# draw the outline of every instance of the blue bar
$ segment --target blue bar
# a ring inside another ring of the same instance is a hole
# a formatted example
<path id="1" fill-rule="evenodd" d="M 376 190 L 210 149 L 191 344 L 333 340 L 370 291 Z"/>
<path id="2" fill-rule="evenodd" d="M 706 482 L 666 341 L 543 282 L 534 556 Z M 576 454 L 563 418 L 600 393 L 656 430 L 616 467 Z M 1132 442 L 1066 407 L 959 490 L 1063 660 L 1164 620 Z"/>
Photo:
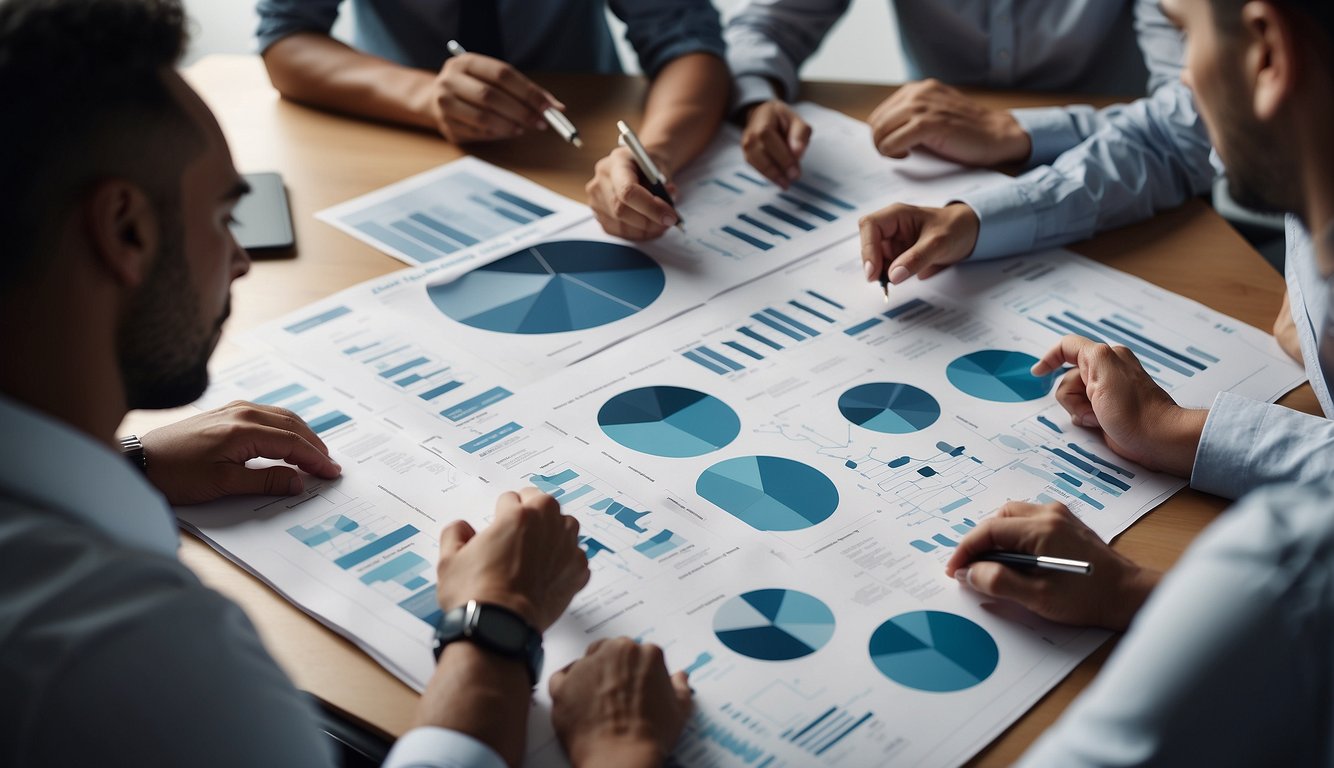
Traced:
<path id="1" fill-rule="evenodd" d="M 724 341 L 723 344 L 756 360 L 764 360 L 763 356 L 759 354 L 739 343 L 731 341 Z"/>
<path id="2" fill-rule="evenodd" d="M 398 605 L 431 626 L 436 625 L 442 613 L 437 601 L 436 589 L 432 586 L 421 591 L 398 603 Z"/>
<path id="3" fill-rule="evenodd" d="M 387 351 L 361 361 L 364 364 L 368 364 L 402 351 L 408 349 L 408 345 L 404 345 L 388 351 Z"/>
<path id="4" fill-rule="evenodd" d="M 369 571 L 360 578 L 363 583 L 368 585 L 383 581 L 394 580 L 416 567 L 419 571 L 431 565 L 423 558 L 410 550 Z"/>
<path id="5" fill-rule="evenodd" d="M 971 502 L 971 499 L 967 497 L 963 497 L 942 507 L 940 510 L 941 513 L 947 513 L 966 505 Z"/>
<path id="6" fill-rule="evenodd" d="M 306 391 L 304 386 L 297 384 L 290 384 L 288 385 L 255 398 L 251 402 L 263 405 L 271 405 L 275 403 Z"/>
<path id="7" fill-rule="evenodd" d="M 890 319 L 895 319 L 928 303 L 918 297 L 909 301 L 894 307 L 881 314 Z"/>
<path id="8" fill-rule="evenodd" d="M 423 365 L 430 361 L 425 357 L 417 357 L 417 358 L 380 372 L 379 376 L 383 378 L 392 378 L 409 370 L 409 369 Z"/>
<path id="9" fill-rule="evenodd" d="M 562 505 L 567 504 L 593 491 L 594 486 L 586 484 L 575 490 L 567 492 L 559 491 L 552 495 L 559 499 Z"/>
<path id="10" fill-rule="evenodd" d="M 909 543 L 920 552 L 930 552 L 935 550 L 936 546 L 922 540 L 914 540 Z"/>
<path id="11" fill-rule="evenodd" d="M 413 225 L 410 221 L 405 219 L 400 221 L 393 222 L 391 226 L 401 232 L 445 254 L 451 254 L 461 249 L 457 244 L 446 241 Z"/>
<path id="12" fill-rule="evenodd" d="M 780 198 L 808 213 L 829 222 L 835 221 L 838 217 L 834 214 L 825 211 L 817 206 L 808 203 L 788 194 L 779 194 Z"/>
<path id="13" fill-rule="evenodd" d="M 418 576 L 402 583 L 403 587 L 410 590 L 417 590 L 427 586 L 430 582 L 422 577 Z"/>
<path id="14" fill-rule="evenodd" d="M 379 345 L 381 342 L 377 341 L 369 344 L 351 347 L 343 351 L 345 355 L 353 355 L 374 347 Z"/>
<path id="15" fill-rule="evenodd" d="M 401 253 L 421 263 L 429 262 L 440 258 L 442 254 L 431 250 L 418 243 L 374 222 L 368 222 L 355 226 L 358 230 L 392 247 Z"/>
<path id="16" fill-rule="evenodd" d="M 494 207 L 492 210 L 498 214 L 518 224 L 523 225 L 530 223 L 532 220 L 517 213 L 501 207 Z"/>
<path id="17" fill-rule="evenodd" d="M 1097 325 L 1069 311 L 1062 313 L 1068 318 L 1083 325 L 1096 329 L 1101 328 L 1104 336 L 1135 351 L 1137 355 L 1148 358 L 1168 369 L 1188 377 L 1193 377 L 1194 371 L 1179 365 L 1170 358 L 1132 340 L 1107 323 Z M 1194 363 L 1201 370 L 1205 369 L 1197 363 Z"/>
<path id="18" fill-rule="evenodd" d="M 931 539 L 941 545 L 947 547 L 957 547 L 957 542 L 956 542 L 942 534 L 936 534 Z"/>
<path id="19" fill-rule="evenodd" d="M 512 393 L 502 387 L 496 387 L 479 395 L 469 399 L 441 412 L 441 415 L 451 421 L 457 422 L 474 414 L 489 406 L 508 398 Z"/>
<path id="20" fill-rule="evenodd" d="M 722 231 L 753 246 L 765 251 L 770 250 L 773 246 L 766 242 L 742 232 L 730 226 L 723 226 Z"/>
<path id="21" fill-rule="evenodd" d="M 758 342 L 775 350 L 781 350 L 784 348 L 781 345 L 766 338 L 747 327 L 740 327 L 738 332 L 753 340 Z"/>
<path id="22" fill-rule="evenodd" d="M 777 310 L 770 308 L 766 308 L 763 312 L 779 320 L 788 324 L 812 337 L 817 337 L 820 333 L 813 328 L 804 324 Z"/>
<path id="23" fill-rule="evenodd" d="M 797 341 L 802 341 L 805 337 L 771 319 L 761 314 L 756 313 L 751 315 L 752 318 L 789 337 Z"/>
<path id="24" fill-rule="evenodd" d="M 695 351 L 735 371 L 744 370 L 745 366 L 735 362 L 725 356 L 710 349 L 704 346 L 699 346 Z"/>
<path id="25" fill-rule="evenodd" d="M 845 309 L 844 305 L 837 302 L 813 290 L 807 289 L 806 293 L 817 299 L 826 303 L 840 310 Z"/>
<path id="26" fill-rule="evenodd" d="M 882 322 L 881 318 L 875 317 L 846 329 L 844 333 L 850 336 L 854 336 Z"/>
<path id="27" fill-rule="evenodd" d="M 1092 330 L 1079 327 L 1065 321 L 1060 318 L 1053 315 L 1048 317 L 1047 321 L 1058 326 L 1066 332 L 1071 333 L 1089 338 L 1097 343 L 1106 343 L 1104 339 Z"/>
<path id="28" fill-rule="evenodd" d="M 483 448 L 493 444 L 508 436 L 522 429 L 522 426 L 514 422 L 511 422 L 493 431 L 460 446 L 461 449 L 470 454 L 475 453 Z"/>
<path id="29" fill-rule="evenodd" d="M 342 569 L 347 570 L 368 560 L 403 542 L 420 531 L 412 525 L 405 525 L 395 531 L 373 541 L 362 547 L 335 560 L 335 565 Z"/>
<path id="30" fill-rule="evenodd" d="M 308 424 L 312 431 L 319 434 L 351 421 L 351 417 L 341 412 L 335 411 L 311 421 Z"/>
<path id="31" fill-rule="evenodd" d="M 803 736 L 809 731 L 837 711 L 837 707 L 832 707 L 813 721 L 800 731 L 792 736 L 789 740 L 795 742 Z"/>
<path id="32" fill-rule="evenodd" d="M 799 218 L 771 205 L 762 205 L 760 210 L 789 224 L 805 231 L 813 231 L 816 227 Z"/>
<path id="33" fill-rule="evenodd" d="M 1063 430 L 1057 425 L 1049 419 L 1044 416 L 1039 415 L 1037 418 L 1038 422 L 1057 433 L 1063 433 Z"/>
<path id="34" fill-rule="evenodd" d="M 855 206 L 820 190 L 802 181 L 796 181 L 791 185 L 811 196 L 829 203 L 848 211 L 854 210 Z"/>
<path id="35" fill-rule="evenodd" d="M 742 190 L 730 184 L 719 179 L 712 179 L 711 181 L 718 186 L 736 194 L 743 194 Z"/>
<path id="36" fill-rule="evenodd" d="M 1193 346 L 1187 346 L 1187 351 L 1211 363 L 1216 364 L 1220 362 L 1220 359 Z"/>
<path id="37" fill-rule="evenodd" d="M 868 713 L 845 730 L 837 737 L 828 743 L 816 753 L 816 756 L 820 756 L 826 751 L 835 745 L 845 737 L 872 717 L 871 713 Z"/>
<path id="38" fill-rule="evenodd" d="M 790 240 L 790 236 L 775 228 L 747 214 L 739 214 L 738 219 L 774 236 Z"/>
<path id="39" fill-rule="evenodd" d="M 305 398 L 298 402 L 290 404 L 286 407 L 290 410 L 298 414 L 307 409 L 321 402 L 321 398 L 317 396 L 313 396 Z"/>
<path id="40" fill-rule="evenodd" d="M 1119 313 L 1113 313 L 1112 317 L 1116 318 L 1126 324 L 1138 329 L 1142 329 L 1145 327 L 1140 323 Z"/>
<path id="41" fill-rule="evenodd" d="M 447 225 L 423 213 L 418 212 L 410 215 L 410 219 L 439 233 L 465 246 L 469 246 L 477 244 L 479 240 L 461 231 Z"/>
<path id="42" fill-rule="evenodd" d="M 291 325 L 285 326 L 284 330 L 293 334 L 299 334 L 318 326 L 324 323 L 351 313 L 351 309 L 345 306 L 338 306 L 323 313 Z"/>
<path id="43" fill-rule="evenodd" d="M 761 187 L 766 187 L 770 185 L 767 182 L 750 175 L 744 172 L 735 172 L 734 175 L 755 185 Z"/>
<path id="44" fill-rule="evenodd" d="M 1148 338 L 1110 320 L 1104 319 L 1103 324 L 1157 350 L 1199 370 L 1204 371 L 1207 367 L 1203 364 L 1193 359 L 1179 353 Z"/>
<path id="45" fill-rule="evenodd" d="M 450 381 L 418 395 L 420 398 L 427 401 L 432 400 L 461 386 L 463 382 L 455 381 Z"/>
<path id="46" fill-rule="evenodd" d="M 1134 473 L 1119 466 L 1103 459 L 1097 455 L 1082 448 L 1073 442 L 1066 445 L 1073 450 L 1091 461 L 1106 467 L 1121 475 L 1131 478 L 1135 477 Z"/>
<path id="47" fill-rule="evenodd" d="M 423 380 L 423 376 L 416 374 L 412 374 L 394 382 L 397 386 L 405 388 L 419 381 Z"/>
<path id="48" fill-rule="evenodd" d="M 496 197 L 520 208 L 540 218 L 552 215 L 552 211 L 518 196 L 512 194 L 503 190 L 497 190 L 492 194 Z"/>
<path id="49" fill-rule="evenodd" d="M 796 300 L 789 300 L 788 304 L 796 308 L 806 312 L 828 323 L 835 323 L 834 319 Z"/>
<path id="50" fill-rule="evenodd" d="M 692 351 L 685 351 L 683 356 L 692 361 L 719 375 L 727 375 L 729 370 L 715 364 L 704 358 Z"/>

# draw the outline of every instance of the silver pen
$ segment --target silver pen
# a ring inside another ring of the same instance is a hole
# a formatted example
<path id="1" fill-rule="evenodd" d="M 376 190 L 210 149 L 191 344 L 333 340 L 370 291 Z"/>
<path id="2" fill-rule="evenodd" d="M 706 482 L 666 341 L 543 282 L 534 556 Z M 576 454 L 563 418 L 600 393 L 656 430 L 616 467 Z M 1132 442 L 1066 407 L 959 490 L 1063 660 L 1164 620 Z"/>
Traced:
<path id="1" fill-rule="evenodd" d="M 549 106 L 541 112 L 543 117 L 552 128 L 565 140 L 578 148 L 582 148 L 583 142 L 575 125 L 559 110 L 553 106 Z M 459 56 L 468 52 L 456 40 L 449 40 L 446 47 L 451 56 Z"/>
<path id="2" fill-rule="evenodd" d="M 976 559 L 980 561 L 987 561 L 1000 563 L 1006 565 L 1086 575 L 1091 573 L 1093 569 L 1092 564 L 1086 561 L 1022 553 L 999 551 L 993 551 L 979 555 Z"/>
<path id="3" fill-rule="evenodd" d="M 620 133 L 618 141 L 621 145 L 629 149 L 640 171 L 647 181 L 647 187 L 652 194 L 667 203 L 673 210 L 677 217 L 676 226 L 684 233 L 683 219 L 677 210 L 675 204 L 666 187 L 667 179 L 648 154 L 632 129 L 623 121 L 618 121 L 617 126 Z"/>

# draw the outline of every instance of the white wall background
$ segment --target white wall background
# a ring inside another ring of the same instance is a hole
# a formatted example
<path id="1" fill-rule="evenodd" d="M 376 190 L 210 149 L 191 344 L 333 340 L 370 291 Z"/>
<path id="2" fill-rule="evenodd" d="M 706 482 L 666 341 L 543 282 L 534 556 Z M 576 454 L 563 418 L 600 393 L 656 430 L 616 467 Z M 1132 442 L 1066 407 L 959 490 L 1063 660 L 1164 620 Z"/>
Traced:
<path id="1" fill-rule="evenodd" d="M 825 79 L 880 83 L 903 82 L 905 74 L 895 21 L 889 8 L 891 0 L 853 0 L 850 10 L 833 29 L 819 52 L 808 62 L 802 73 L 805 79 Z M 185 0 L 185 5 L 193 21 L 193 41 L 186 63 L 211 53 L 248 53 L 254 50 L 253 36 L 257 21 L 253 0 Z M 746 0 L 714 0 L 725 18 L 743 5 Z M 637 69 L 621 37 L 618 23 L 613 18 L 612 23 L 622 47 L 622 58 L 630 72 Z M 351 27 L 350 14 L 344 13 L 334 31 L 336 36 L 346 37 Z"/>

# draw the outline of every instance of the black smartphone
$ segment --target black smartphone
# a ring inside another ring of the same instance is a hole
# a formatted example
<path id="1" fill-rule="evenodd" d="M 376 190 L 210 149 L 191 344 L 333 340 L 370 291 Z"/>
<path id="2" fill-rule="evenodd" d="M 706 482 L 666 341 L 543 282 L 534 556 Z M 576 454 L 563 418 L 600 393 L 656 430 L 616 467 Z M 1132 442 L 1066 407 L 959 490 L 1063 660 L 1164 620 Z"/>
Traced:
<path id="1" fill-rule="evenodd" d="M 294 230 L 286 192 L 281 176 L 277 173 L 256 173 L 243 175 L 251 187 L 251 192 L 243 197 L 234 210 L 235 223 L 231 227 L 233 234 L 241 246 L 252 252 L 261 252 L 288 249 L 294 247 Z"/>

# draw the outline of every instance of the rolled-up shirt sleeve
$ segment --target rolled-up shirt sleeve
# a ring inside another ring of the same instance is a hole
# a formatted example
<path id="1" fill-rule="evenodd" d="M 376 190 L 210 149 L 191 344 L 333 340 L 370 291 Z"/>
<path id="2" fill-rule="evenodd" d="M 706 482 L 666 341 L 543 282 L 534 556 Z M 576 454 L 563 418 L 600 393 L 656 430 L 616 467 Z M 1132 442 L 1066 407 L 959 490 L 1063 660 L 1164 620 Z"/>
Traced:
<path id="1" fill-rule="evenodd" d="M 778 96 L 791 102 L 797 93 L 799 68 L 817 49 L 829 30 L 848 8 L 851 0 L 752 0 L 727 24 L 726 33 L 728 62 L 734 77 L 733 110 Z M 775 94 L 772 83 L 780 83 L 783 91 Z"/>
<path id="2" fill-rule="evenodd" d="M 693 53 L 706 53 L 725 60 L 726 54 L 718 11 L 708 0 L 613 0 L 610 6 L 614 14 L 627 25 L 626 35 L 635 51 L 641 68 L 648 77 L 653 78 L 670 62 L 682 56 Z"/>
<path id="3" fill-rule="evenodd" d="M 257 33 L 259 50 L 261 54 L 278 41 L 290 35 L 301 32 L 329 33 L 337 19 L 341 0 L 259 0 L 256 7 L 259 18 Z"/>

